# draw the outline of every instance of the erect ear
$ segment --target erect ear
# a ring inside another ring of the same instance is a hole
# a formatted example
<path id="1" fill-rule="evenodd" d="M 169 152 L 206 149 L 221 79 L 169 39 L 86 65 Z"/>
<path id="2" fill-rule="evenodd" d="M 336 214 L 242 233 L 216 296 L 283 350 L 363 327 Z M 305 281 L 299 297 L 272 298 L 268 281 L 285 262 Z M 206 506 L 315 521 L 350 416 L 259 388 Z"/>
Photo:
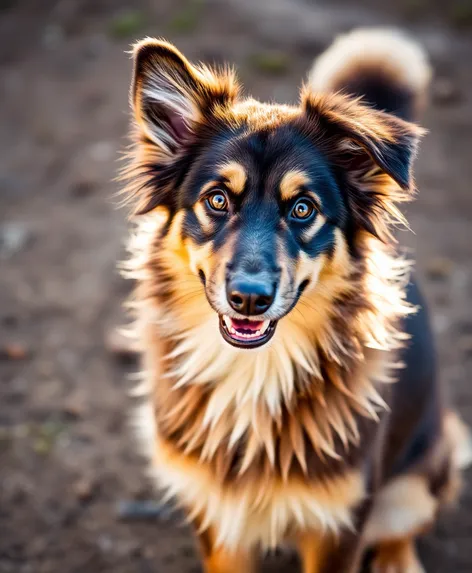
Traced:
<path id="1" fill-rule="evenodd" d="M 358 224 L 370 233 L 383 240 L 390 238 L 389 223 L 405 220 L 395 204 L 412 199 L 415 189 L 412 167 L 420 136 L 424 133 L 422 129 L 391 114 L 375 110 L 350 97 L 340 94 L 314 95 L 307 89 L 302 92 L 302 105 L 312 133 L 329 158 L 343 173 L 348 201 Z"/>
<path id="2" fill-rule="evenodd" d="M 203 66 L 194 66 L 172 45 L 164 41 L 152 39 L 145 39 L 137 44 L 134 49 L 134 73 L 131 91 L 131 102 L 138 125 L 146 137 L 160 149 L 163 158 L 171 158 L 191 137 L 196 124 L 214 111 L 216 107 L 228 105 L 237 97 L 238 87 L 233 74 L 227 70 L 215 72 Z"/>

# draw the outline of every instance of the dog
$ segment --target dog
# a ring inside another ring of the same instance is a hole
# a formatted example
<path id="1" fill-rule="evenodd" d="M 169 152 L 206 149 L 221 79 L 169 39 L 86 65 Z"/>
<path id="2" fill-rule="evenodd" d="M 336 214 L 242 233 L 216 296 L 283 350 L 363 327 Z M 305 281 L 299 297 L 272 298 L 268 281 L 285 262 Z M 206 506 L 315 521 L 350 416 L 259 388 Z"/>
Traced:
<path id="1" fill-rule="evenodd" d="M 396 247 L 392 228 L 406 222 L 398 206 L 415 196 L 412 165 L 423 130 L 415 124 L 426 100 L 431 71 L 423 49 L 398 30 L 361 29 L 339 38 L 315 63 L 296 106 L 268 104 L 244 97 L 233 70 L 192 64 L 169 42 L 147 38 L 134 47 L 134 68 L 130 99 L 135 120 L 129 157 L 124 173 L 126 198 L 132 202 L 136 225 L 131 240 L 127 272 L 136 285 L 132 300 L 148 395 L 137 419 L 141 442 L 147 451 L 158 486 L 177 501 L 194 527 L 207 573 L 249 573 L 256 570 L 259 553 L 290 544 L 299 552 L 304 573 L 346 573 L 359 571 L 365 550 L 373 549 L 372 570 L 378 573 L 419 573 L 423 571 L 413 541 L 434 523 L 439 507 L 458 496 L 460 470 L 472 459 L 468 432 L 458 416 L 444 403 L 436 374 L 435 353 L 425 304 L 408 262 Z"/>

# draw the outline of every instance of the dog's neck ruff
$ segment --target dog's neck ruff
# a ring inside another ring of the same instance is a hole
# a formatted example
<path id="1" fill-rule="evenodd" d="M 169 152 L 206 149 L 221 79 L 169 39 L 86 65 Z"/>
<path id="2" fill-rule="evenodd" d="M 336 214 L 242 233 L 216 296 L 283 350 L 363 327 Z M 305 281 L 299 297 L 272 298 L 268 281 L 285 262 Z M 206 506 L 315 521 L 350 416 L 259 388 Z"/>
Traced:
<path id="1" fill-rule="evenodd" d="M 180 435 L 179 447 L 203 460 L 234 455 L 241 459 L 239 474 L 244 473 L 262 452 L 269 467 L 279 466 L 279 474 L 287 478 L 293 459 L 297 459 L 302 471 L 306 470 L 304 435 L 308 437 L 308 443 L 322 457 L 338 458 L 334 442 L 341 442 L 345 448 L 359 440 L 358 415 L 376 420 L 384 404 L 378 385 L 395 381 L 393 368 L 398 367 L 396 350 L 403 345 L 404 336 L 399 328 L 401 319 L 412 311 L 404 299 L 409 264 L 394 256 L 375 239 L 365 237 L 362 262 L 350 269 L 342 279 L 325 277 L 321 288 L 315 288 L 299 301 L 297 309 L 281 320 L 273 342 L 256 350 L 243 350 L 231 347 L 220 337 L 217 314 L 210 308 L 203 295 L 195 297 L 196 278 L 182 278 L 182 284 L 188 284 L 187 304 L 179 304 L 179 300 L 167 302 L 156 300 L 155 277 L 134 258 L 131 275 L 140 280 L 136 304 L 138 313 L 138 336 L 143 337 L 149 328 L 167 342 L 161 381 L 151 371 L 145 375 L 168 389 L 169 402 L 161 404 L 162 412 L 156 411 L 157 423 L 165 433 Z M 285 449 L 280 443 L 285 435 L 290 442 Z M 290 432 L 281 429 L 288 424 Z"/>

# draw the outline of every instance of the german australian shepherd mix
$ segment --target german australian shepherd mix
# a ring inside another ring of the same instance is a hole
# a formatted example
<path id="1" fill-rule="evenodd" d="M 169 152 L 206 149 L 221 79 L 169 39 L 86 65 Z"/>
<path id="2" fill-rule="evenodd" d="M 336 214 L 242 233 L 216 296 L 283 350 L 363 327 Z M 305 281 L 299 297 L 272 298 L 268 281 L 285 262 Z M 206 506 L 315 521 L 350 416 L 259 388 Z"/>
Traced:
<path id="1" fill-rule="evenodd" d="M 304 573 L 357 573 L 365 548 L 374 549 L 373 570 L 378 573 L 418 573 L 423 570 L 414 550 L 414 538 L 432 525 L 440 506 L 457 495 L 460 468 L 470 460 L 468 433 L 459 418 L 445 406 L 436 377 L 432 338 L 424 303 L 415 281 L 409 278 L 409 263 L 397 253 L 391 227 L 405 222 L 397 205 L 414 197 L 412 165 L 422 131 L 415 123 L 426 96 L 431 71 L 421 47 L 393 30 L 358 30 L 339 39 L 316 61 L 297 106 L 261 103 L 243 96 L 233 71 L 191 64 L 172 44 L 148 38 L 135 46 L 131 102 L 135 117 L 134 141 L 125 174 L 128 196 L 134 200 L 137 228 L 131 242 L 130 274 L 136 281 L 134 303 L 149 395 L 140 417 L 141 437 L 152 459 L 157 481 L 184 509 L 199 538 L 205 571 L 212 573 L 249 573 L 256 570 L 257 553 L 289 543 L 299 551 Z"/>

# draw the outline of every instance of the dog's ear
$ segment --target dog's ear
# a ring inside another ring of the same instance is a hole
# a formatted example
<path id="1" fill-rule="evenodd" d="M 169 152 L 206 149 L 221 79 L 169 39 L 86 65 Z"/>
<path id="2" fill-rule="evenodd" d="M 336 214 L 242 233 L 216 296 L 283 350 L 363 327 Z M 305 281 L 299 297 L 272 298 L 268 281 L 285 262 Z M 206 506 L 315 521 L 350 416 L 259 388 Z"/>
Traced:
<path id="1" fill-rule="evenodd" d="M 134 47 L 134 71 L 130 97 L 136 121 L 134 144 L 129 154 L 130 160 L 122 171 L 121 177 L 127 184 L 123 192 L 127 201 L 135 201 L 135 214 L 145 214 L 158 207 L 175 208 L 178 201 L 176 191 L 191 163 L 190 159 L 197 151 L 201 136 L 211 134 L 218 125 L 218 119 L 225 118 L 225 111 L 238 97 L 239 88 L 234 73 L 230 69 L 213 70 L 202 65 L 194 66 L 173 45 L 161 40 L 145 39 Z"/>
<path id="2" fill-rule="evenodd" d="M 347 199 L 357 223 L 370 233 L 383 240 L 391 237 L 389 229 L 390 223 L 404 220 L 396 204 L 412 199 L 415 189 L 412 167 L 422 129 L 393 115 L 373 109 L 356 100 L 340 94 L 315 95 L 307 88 L 302 94 L 302 106 L 312 134 L 338 170 L 342 171 Z"/>
<path id="3" fill-rule="evenodd" d="M 137 44 L 134 49 L 134 72 L 131 93 L 131 102 L 138 125 L 146 137 L 159 148 L 163 157 L 172 158 L 192 136 L 195 126 L 218 107 L 227 105 L 236 99 L 238 87 L 232 72 L 225 70 L 217 73 L 203 66 L 194 66 L 171 44 L 161 40 L 147 39 Z"/>

